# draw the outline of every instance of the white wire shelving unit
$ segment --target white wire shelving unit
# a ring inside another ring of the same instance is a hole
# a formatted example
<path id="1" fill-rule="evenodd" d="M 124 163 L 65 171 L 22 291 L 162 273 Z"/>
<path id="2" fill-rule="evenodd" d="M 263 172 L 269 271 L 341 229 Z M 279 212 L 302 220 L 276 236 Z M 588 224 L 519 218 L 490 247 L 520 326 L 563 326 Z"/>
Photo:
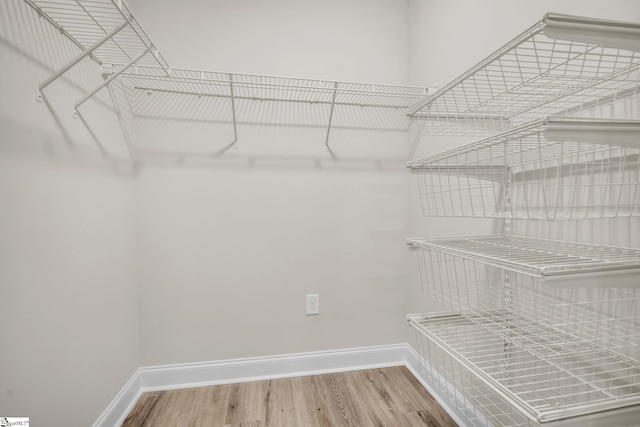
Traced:
<path id="1" fill-rule="evenodd" d="M 478 262 L 512 272 L 525 274 L 539 279 L 550 286 L 575 287 L 640 287 L 640 249 L 572 242 L 507 235 L 489 235 L 483 236 L 436 238 L 414 238 L 407 241 L 409 246 L 426 252 L 447 255 L 474 262 Z M 436 261 L 429 269 L 446 268 L 448 265 Z M 465 269 L 451 273 L 463 273 Z"/>
<path id="2" fill-rule="evenodd" d="M 165 116 L 183 118 L 189 114 L 184 107 L 185 99 L 204 98 L 219 102 L 227 102 L 234 138 L 234 142 L 238 142 L 238 103 L 242 102 L 263 103 L 268 106 L 277 103 L 292 103 L 311 107 L 322 106 L 326 108 L 325 133 L 324 147 L 328 150 L 336 108 L 389 109 L 403 111 L 410 105 L 428 92 L 427 88 L 365 83 L 321 80 L 274 76 L 182 69 L 170 69 L 170 75 L 165 75 L 160 67 L 134 66 L 122 74 L 119 80 L 126 94 L 127 104 L 135 116 L 148 110 L 150 95 L 161 94 L 172 96 L 169 102 L 165 102 L 161 107 Z"/>
<path id="3" fill-rule="evenodd" d="M 507 310 L 518 318 L 527 319 L 556 328 L 585 342 L 593 342 L 631 354 L 640 343 L 640 314 L 635 306 L 640 300 L 640 250 L 636 249 L 513 236 L 491 235 L 466 237 L 409 239 L 408 244 L 417 250 L 423 292 L 458 313 L 484 316 L 497 323 L 501 322 L 500 317 Z M 509 275 L 508 286 L 503 282 L 505 271 Z"/>
<path id="4" fill-rule="evenodd" d="M 164 75 L 162 69 L 155 67 L 146 67 L 136 66 L 124 73 L 122 80 L 132 90 L 147 93 L 159 92 L 201 96 L 206 96 L 240 100 L 282 102 L 293 102 L 309 104 L 341 105 L 346 106 L 404 109 L 413 102 L 421 98 L 428 90 L 424 88 L 349 82 L 342 82 L 285 77 L 179 69 L 171 69 L 171 76 Z"/>
<path id="5" fill-rule="evenodd" d="M 548 13 L 544 18 L 445 87 L 409 107 L 408 114 L 419 121 L 421 133 L 436 136 L 479 136 L 480 141 L 407 163 L 410 171 L 417 175 L 424 216 L 496 218 L 504 220 L 505 235 L 408 239 L 408 245 L 417 252 L 423 292 L 445 307 L 446 311 L 406 316 L 415 331 L 425 377 L 463 417 L 475 426 L 545 426 L 632 425 L 640 418 L 640 249 L 511 236 L 510 219 L 550 221 L 640 216 L 640 120 L 592 118 L 607 113 L 606 106 L 640 95 L 640 25 Z"/>
<path id="6" fill-rule="evenodd" d="M 407 114 L 419 120 L 422 133 L 432 135 L 454 135 L 485 136 L 517 127 L 549 115 L 577 115 L 640 93 L 640 24 L 618 22 L 547 13 L 544 18 L 446 86 L 410 107 Z"/>
<path id="7" fill-rule="evenodd" d="M 547 422 L 640 404 L 640 313 L 635 309 L 640 301 L 640 250 L 627 248 L 510 236 L 474 236 L 468 237 L 409 239 L 407 243 L 418 250 L 423 292 L 453 310 L 445 313 L 409 315 L 408 319 L 417 332 L 423 350 L 426 366 L 444 375 L 449 368 L 437 364 L 458 363 L 457 378 L 448 379 L 463 386 L 462 393 L 475 382 L 471 389 L 484 388 L 498 395 L 502 411 L 497 418 L 508 417 L 510 425 L 525 425 L 529 422 Z M 481 400 L 469 405 L 482 413 L 485 409 Z M 433 355 L 436 349 L 454 360 L 446 361 Z M 509 271 L 509 287 L 505 287 L 502 276 Z M 484 417 L 493 417 L 491 410 Z"/>
<path id="8" fill-rule="evenodd" d="M 399 110 L 401 114 L 429 93 L 429 88 L 366 83 L 332 81 L 183 69 L 170 67 L 123 0 L 24 0 L 39 16 L 57 29 L 61 35 L 78 48 L 78 54 L 36 87 L 36 99 L 42 102 L 45 89 L 81 62 L 89 60 L 96 64 L 96 73 L 105 80 L 87 92 L 73 104 L 74 116 L 84 120 L 80 112 L 82 105 L 107 89 L 133 158 L 136 152 L 135 131 L 148 117 L 161 115 L 164 120 L 186 123 L 223 122 L 231 129 L 233 143 L 237 149 L 239 117 L 237 102 L 252 101 L 263 102 L 267 105 L 280 102 L 326 106 L 324 147 L 328 152 L 335 107 Z M 193 105 L 193 98 L 206 98 L 209 102 L 199 107 Z M 148 96 L 155 93 L 164 94 L 162 99 L 154 99 L 150 102 Z M 210 132 L 221 132 L 220 127 Z"/>
<path id="9" fill-rule="evenodd" d="M 102 71 L 114 78 L 134 64 L 159 67 L 165 75 L 169 75 L 169 66 L 124 2 L 120 0 L 90 0 L 86 1 L 76 0 L 23 0 L 43 18 L 56 28 L 62 36 L 78 47 L 79 53 L 64 66 L 39 85 L 36 90 L 36 99 L 41 100 L 44 89 L 85 58 L 89 58 L 99 65 L 106 67 Z M 84 102 L 107 84 L 98 87 L 94 92 L 90 92 Z M 113 65 L 119 69 L 113 70 Z"/>
<path id="10" fill-rule="evenodd" d="M 427 216 L 472 217 L 559 220 L 640 216 L 640 120 L 591 119 L 560 117 L 549 117 L 544 119 L 440 154 L 409 162 L 408 167 L 418 178 L 423 214 Z"/>
<path id="11" fill-rule="evenodd" d="M 423 369 L 433 385 L 438 388 L 474 426 L 603 425 L 632 425 L 637 422 L 638 410 L 632 406 L 640 403 L 640 363 L 606 347 L 576 340 L 570 335 L 564 334 L 542 323 L 519 319 L 505 312 L 498 324 L 484 317 L 464 316 L 458 314 L 424 315 L 420 314 L 408 316 L 410 324 L 415 328 L 420 352 L 426 361 Z M 588 423 L 595 418 L 595 424 Z"/>

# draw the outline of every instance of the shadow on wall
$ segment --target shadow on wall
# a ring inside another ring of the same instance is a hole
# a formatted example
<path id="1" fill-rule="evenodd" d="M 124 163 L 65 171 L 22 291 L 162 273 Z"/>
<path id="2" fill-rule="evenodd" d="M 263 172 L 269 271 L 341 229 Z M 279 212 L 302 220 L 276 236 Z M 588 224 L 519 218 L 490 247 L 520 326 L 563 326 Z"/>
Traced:
<path id="1" fill-rule="evenodd" d="M 332 111 L 331 104 L 242 99 L 235 100 L 235 127 L 231 99 L 201 96 L 191 93 L 149 92 L 136 90 L 117 79 L 80 107 L 77 116 L 73 117 L 73 105 L 104 82 L 100 64 L 90 56 L 82 60 L 44 90 L 42 103 L 34 102 L 34 88 L 79 54 L 80 49 L 23 1 L 12 0 L 1 3 L 0 54 L 4 68 L 1 83 L 4 95 L 0 113 L 4 125 L 37 133 L 42 129 L 59 134 L 61 146 L 55 147 L 49 143 L 47 150 L 50 156 L 76 152 L 92 153 L 112 163 L 132 162 L 138 164 L 234 168 L 277 168 L 368 171 L 403 171 L 407 156 L 408 121 L 403 108 L 336 105 Z M 39 118 L 34 129 L 34 116 Z"/>

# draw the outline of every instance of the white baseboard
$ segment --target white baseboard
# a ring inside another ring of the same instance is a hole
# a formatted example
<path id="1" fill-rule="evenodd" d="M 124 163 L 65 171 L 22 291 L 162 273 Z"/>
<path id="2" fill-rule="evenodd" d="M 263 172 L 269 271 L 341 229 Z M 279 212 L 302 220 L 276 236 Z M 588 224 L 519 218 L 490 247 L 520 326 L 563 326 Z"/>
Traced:
<path id="1" fill-rule="evenodd" d="M 396 366 L 406 366 L 410 371 L 460 427 L 464 427 L 471 424 L 463 410 L 475 415 L 476 424 L 491 425 L 488 421 L 479 419 L 475 410 L 464 397 L 442 378 L 438 380 L 427 377 L 420 355 L 408 344 L 393 345 L 275 356 L 228 360 L 211 362 L 148 367 L 138 369 L 92 427 L 119 427 L 144 391 L 162 390 L 272 379 Z M 616 411 L 616 423 L 611 424 L 611 414 L 603 413 L 585 417 L 580 417 L 568 423 L 565 427 L 593 427 L 601 425 L 635 425 L 640 411 L 636 406 Z M 452 405 L 448 397 L 440 391 L 440 387 L 454 392 L 458 401 Z M 433 383 L 439 381 L 440 385 Z"/>
<path id="2" fill-rule="evenodd" d="M 450 410 L 445 401 L 428 382 L 422 371 L 418 354 L 407 344 L 403 344 L 274 356 L 227 360 L 210 362 L 148 367 L 139 368 L 92 427 L 119 427 L 143 392 L 263 380 L 359 370 L 396 366 L 406 366 L 461 427 L 465 425 L 458 413 Z"/>
<path id="3" fill-rule="evenodd" d="M 139 369 L 141 387 L 144 391 L 161 390 L 264 380 L 363 369 L 405 365 L 406 344 L 393 345 L 284 355 L 188 364 L 160 366 Z"/>
<path id="4" fill-rule="evenodd" d="M 126 417 L 133 408 L 143 391 L 140 385 L 139 369 L 133 375 L 93 425 L 93 427 L 120 427 Z"/>

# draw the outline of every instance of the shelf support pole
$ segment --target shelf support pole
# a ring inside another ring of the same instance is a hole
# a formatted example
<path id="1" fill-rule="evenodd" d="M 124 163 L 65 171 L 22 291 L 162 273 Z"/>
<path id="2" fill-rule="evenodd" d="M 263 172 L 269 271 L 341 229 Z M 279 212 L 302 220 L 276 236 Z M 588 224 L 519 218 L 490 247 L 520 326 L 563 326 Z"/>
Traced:
<path id="1" fill-rule="evenodd" d="M 99 91 L 110 83 L 116 78 L 139 60 L 149 52 L 151 48 L 147 48 L 144 52 L 142 52 L 139 56 L 135 58 L 126 65 L 113 74 L 100 85 L 84 97 L 77 103 L 74 106 L 74 118 L 76 115 L 77 109 L 85 102 Z"/>
<path id="2" fill-rule="evenodd" d="M 115 28 L 91 46 L 82 51 L 79 55 L 69 62 L 44 81 L 37 86 L 36 90 L 35 97 L 38 102 L 42 102 L 42 91 L 49 85 L 87 56 L 91 55 L 94 51 L 107 41 L 114 37 L 120 31 L 130 24 L 128 20 L 125 20 L 122 24 Z"/>
<path id="3" fill-rule="evenodd" d="M 236 117 L 235 98 L 233 82 L 233 75 L 229 74 L 230 95 L 231 99 L 232 114 L 233 122 L 234 138 L 233 142 L 234 150 L 238 148 L 237 122 Z"/>
<path id="4" fill-rule="evenodd" d="M 328 152 L 329 150 L 329 139 L 332 121 L 334 110 L 336 95 L 338 86 L 338 82 L 334 82 L 334 87 L 331 104 L 327 132 L 325 142 L 325 151 Z"/>

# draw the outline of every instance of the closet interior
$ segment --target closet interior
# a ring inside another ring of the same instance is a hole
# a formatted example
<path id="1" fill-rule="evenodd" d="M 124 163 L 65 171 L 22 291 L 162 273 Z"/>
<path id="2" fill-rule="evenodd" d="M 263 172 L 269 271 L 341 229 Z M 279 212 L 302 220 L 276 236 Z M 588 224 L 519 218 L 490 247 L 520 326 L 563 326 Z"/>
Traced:
<path id="1" fill-rule="evenodd" d="M 472 136 L 478 141 L 435 155 L 407 162 L 407 168 L 417 179 L 423 216 L 428 217 L 492 218 L 503 223 L 503 234 L 494 235 L 410 238 L 406 244 L 417 253 L 423 292 L 450 310 L 406 316 L 416 333 L 417 350 L 423 358 L 423 372 L 433 389 L 471 426 L 502 426 L 577 425 L 592 421 L 607 424 L 640 415 L 640 249 L 515 235 L 512 221 L 557 221 L 598 220 L 640 216 L 640 117 L 606 117 L 607 108 L 640 95 L 640 25 L 550 13 L 460 77 L 439 89 L 182 69 L 170 66 L 122 0 L 23 0 L 36 13 L 77 49 L 78 54 L 36 85 L 34 99 L 47 104 L 47 92 L 58 79 L 76 80 L 76 90 L 67 111 L 84 125 L 100 149 L 104 150 L 91 118 L 105 108 L 113 113 L 130 161 L 138 162 L 158 153 L 148 149 L 155 130 L 144 121 L 153 116 L 197 122 L 218 119 L 212 126 L 229 142 L 217 155 L 243 144 L 238 129 L 238 103 L 298 105 L 317 109 L 312 123 L 323 130 L 317 146 L 330 152 L 336 108 L 392 111 L 418 126 L 420 133 L 431 137 Z M 92 70 L 91 78 L 74 79 L 78 66 Z M 207 110 L 198 109 L 193 100 L 209 101 Z"/>

